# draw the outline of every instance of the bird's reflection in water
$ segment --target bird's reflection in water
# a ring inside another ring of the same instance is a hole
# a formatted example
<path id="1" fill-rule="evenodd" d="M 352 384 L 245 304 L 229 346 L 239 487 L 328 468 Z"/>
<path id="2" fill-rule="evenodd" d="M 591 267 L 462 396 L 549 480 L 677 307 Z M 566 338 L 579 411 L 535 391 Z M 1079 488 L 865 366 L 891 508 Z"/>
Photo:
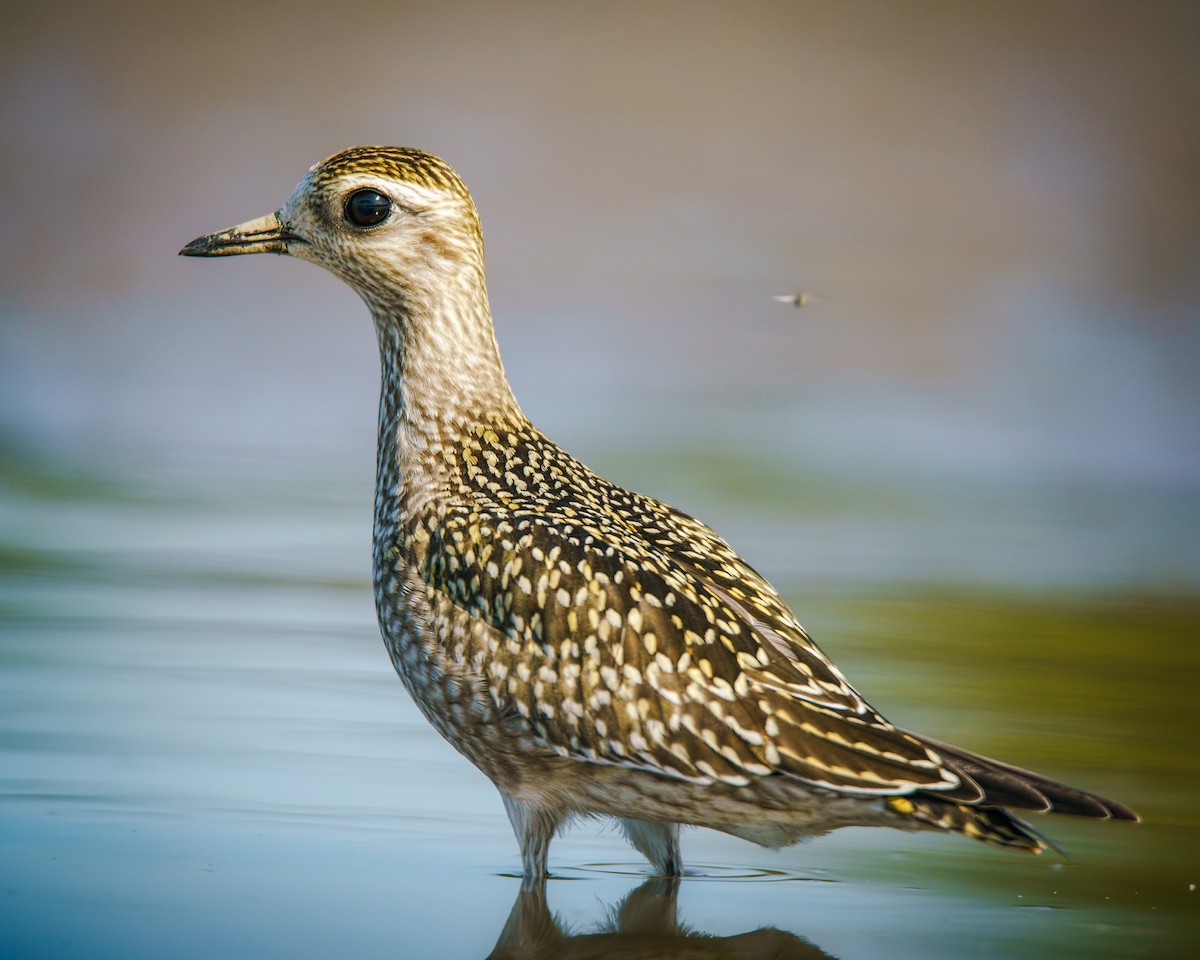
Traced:
<path id="1" fill-rule="evenodd" d="M 677 917 L 678 879 L 651 878 L 629 893 L 591 932 L 570 933 L 563 929 L 548 908 L 545 882 L 520 891 L 489 960 L 599 960 L 606 957 L 627 960 L 703 960 L 725 958 L 744 960 L 833 960 L 832 956 L 798 936 L 769 927 L 724 938 L 689 929 Z"/>

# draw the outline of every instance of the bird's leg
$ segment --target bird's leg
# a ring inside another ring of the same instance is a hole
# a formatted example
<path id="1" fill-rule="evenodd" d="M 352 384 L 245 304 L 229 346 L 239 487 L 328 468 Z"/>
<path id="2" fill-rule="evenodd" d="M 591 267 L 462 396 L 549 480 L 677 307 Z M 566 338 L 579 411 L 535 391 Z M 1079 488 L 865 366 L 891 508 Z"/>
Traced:
<path id="1" fill-rule="evenodd" d="M 660 877 L 679 877 L 682 872 L 682 862 L 679 843 L 679 824 L 670 823 L 621 818 L 619 822 L 627 840 L 650 862 Z"/>
<path id="2" fill-rule="evenodd" d="M 548 875 L 547 864 L 550 841 L 563 819 L 561 813 L 503 794 L 504 804 L 521 850 L 523 870 L 523 886 L 530 887 L 543 882 Z"/>

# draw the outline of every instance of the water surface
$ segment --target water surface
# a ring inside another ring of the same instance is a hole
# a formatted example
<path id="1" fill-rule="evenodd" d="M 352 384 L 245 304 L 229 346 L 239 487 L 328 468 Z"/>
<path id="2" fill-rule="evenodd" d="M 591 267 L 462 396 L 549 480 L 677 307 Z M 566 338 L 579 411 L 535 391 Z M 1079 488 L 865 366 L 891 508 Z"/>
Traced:
<path id="1" fill-rule="evenodd" d="M 720 527 L 778 582 L 805 622 L 851 677 L 892 720 L 1125 799 L 1147 818 L 1141 826 L 1039 819 L 1073 859 L 1020 857 L 954 837 L 850 829 L 777 853 L 698 829 L 683 840 L 691 874 L 676 891 L 646 881 L 645 867 L 614 832 L 585 823 L 555 841 L 546 903 L 518 902 L 517 851 L 495 790 L 426 725 L 393 675 L 377 634 L 369 590 L 369 463 L 340 475 L 312 464 L 137 465 L 95 476 L 52 472 L 9 457 L 0 499 L 0 847 L 3 851 L 0 945 L 12 957 L 415 956 L 502 956 L 675 955 L 824 957 L 1178 956 L 1197 927 L 1198 842 L 1195 679 L 1200 601 L 1188 590 L 1112 584 L 1114 560 L 1057 580 L 1015 571 L 989 580 L 954 570 L 954 543 L 911 496 L 827 484 L 782 465 L 762 473 L 807 496 L 773 496 L 710 460 L 701 471 L 678 468 L 705 458 L 685 451 L 629 458 L 594 451 L 605 470 L 649 483 L 686 475 L 673 492 Z M 976 502 L 971 541 L 1003 542 L 1006 514 L 1032 494 Z M 1086 553 L 1087 526 L 1061 520 L 1053 534 Z M 1046 539 L 1009 530 L 1026 548 Z M 846 551 L 857 541 L 872 560 Z"/>

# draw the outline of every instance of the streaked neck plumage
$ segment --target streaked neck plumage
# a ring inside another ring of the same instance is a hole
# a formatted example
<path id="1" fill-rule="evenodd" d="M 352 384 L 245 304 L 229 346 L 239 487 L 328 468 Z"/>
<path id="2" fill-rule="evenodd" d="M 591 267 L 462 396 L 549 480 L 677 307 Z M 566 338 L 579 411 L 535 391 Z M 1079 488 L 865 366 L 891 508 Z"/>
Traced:
<path id="1" fill-rule="evenodd" d="M 422 509 L 441 491 L 460 439 L 488 425 L 527 423 L 506 380 L 494 333 L 486 291 L 481 249 L 459 249 L 432 266 L 428 284 L 410 271 L 408 281 L 363 292 L 374 319 L 381 359 L 381 386 L 377 462 L 376 539 L 392 540 L 404 518 Z"/>

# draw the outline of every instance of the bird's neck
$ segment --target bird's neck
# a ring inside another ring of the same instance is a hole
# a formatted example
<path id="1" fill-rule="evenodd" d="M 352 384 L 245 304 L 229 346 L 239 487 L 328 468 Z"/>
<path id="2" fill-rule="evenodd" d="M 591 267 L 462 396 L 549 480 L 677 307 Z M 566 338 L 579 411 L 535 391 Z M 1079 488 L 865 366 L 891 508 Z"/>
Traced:
<path id="1" fill-rule="evenodd" d="M 408 515 L 439 494 L 456 465 L 464 439 L 496 426 L 526 422 L 509 386 L 502 366 L 481 275 L 473 287 L 470 282 L 450 286 L 437 301 L 410 294 L 403 302 L 371 303 L 380 348 L 381 376 L 377 470 L 377 523 L 393 529 Z"/>

